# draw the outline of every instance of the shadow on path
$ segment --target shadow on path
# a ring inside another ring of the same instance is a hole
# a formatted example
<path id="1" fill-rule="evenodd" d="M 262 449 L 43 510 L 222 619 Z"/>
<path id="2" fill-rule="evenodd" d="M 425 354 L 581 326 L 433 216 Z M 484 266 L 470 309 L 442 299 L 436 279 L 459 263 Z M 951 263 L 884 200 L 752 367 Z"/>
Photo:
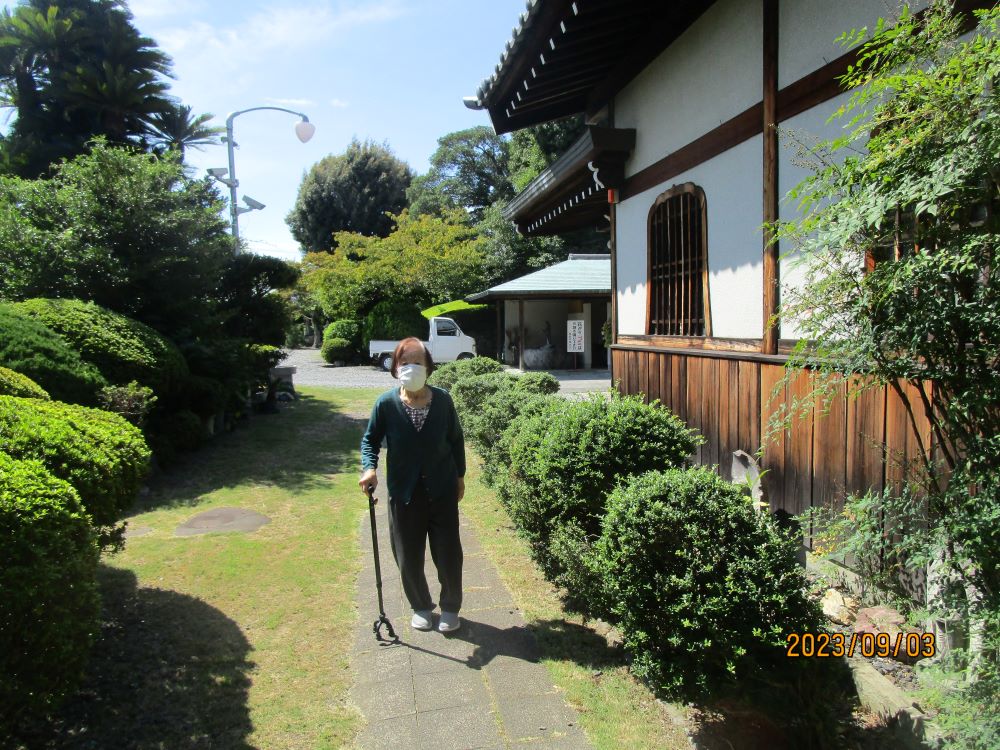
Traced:
<path id="1" fill-rule="evenodd" d="M 137 501 L 132 513 L 137 514 L 157 508 L 197 504 L 201 496 L 216 490 L 244 485 L 269 485 L 289 491 L 300 492 L 327 487 L 332 475 L 357 469 L 354 453 L 358 447 L 368 418 L 347 416 L 338 411 L 339 403 L 301 393 L 298 401 L 282 405 L 277 415 L 256 415 L 233 432 L 221 435 L 206 444 L 196 453 L 184 457 L 175 465 L 150 480 L 150 494 Z"/>
<path id="2" fill-rule="evenodd" d="M 247 657 L 252 648 L 235 622 L 201 600 L 172 591 L 138 587 L 133 573 L 102 565 L 98 575 L 104 604 L 101 627 L 82 686 L 69 698 L 49 725 L 24 732 L 22 748 L 89 750 L 145 750 L 149 749 L 190 750 L 209 748 L 250 750 L 246 739 L 252 729 L 247 701 L 252 664 Z"/>

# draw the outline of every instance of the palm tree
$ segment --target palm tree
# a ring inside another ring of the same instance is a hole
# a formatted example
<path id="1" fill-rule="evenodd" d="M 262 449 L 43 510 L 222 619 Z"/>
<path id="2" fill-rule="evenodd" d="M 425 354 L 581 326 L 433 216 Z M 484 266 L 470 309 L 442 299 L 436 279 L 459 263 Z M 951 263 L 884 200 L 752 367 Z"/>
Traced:
<path id="1" fill-rule="evenodd" d="M 166 80 L 170 73 L 170 58 L 156 47 L 152 39 L 140 35 L 122 11 L 113 11 L 106 18 L 106 28 L 100 36 L 93 39 L 94 45 L 82 59 L 82 63 L 63 78 L 65 87 L 61 92 L 70 113 L 87 113 L 96 118 L 97 131 L 116 141 L 124 141 L 131 136 L 140 137 L 146 133 L 148 119 L 168 109 L 172 105 L 167 96 L 169 85 Z"/>
<path id="2" fill-rule="evenodd" d="M 220 143 L 220 134 L 224 131 L 223 127 L 206 125 L 214 116 L 208 112 L 193 117 L 191 107 L 173 101 L 166 109 L 149 117 L 149 134 L 155 147 L 164 150 L 176 150 L 183 160 L 186 148 L 199 148 Z"/>

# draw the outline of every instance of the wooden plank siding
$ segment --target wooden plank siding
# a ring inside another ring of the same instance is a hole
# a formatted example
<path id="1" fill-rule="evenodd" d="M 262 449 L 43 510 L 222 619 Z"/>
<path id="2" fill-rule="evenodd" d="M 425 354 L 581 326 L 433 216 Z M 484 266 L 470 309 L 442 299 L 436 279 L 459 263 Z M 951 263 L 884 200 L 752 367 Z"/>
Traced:
<path id="1" fill-rule="evenodd" d="M 900 386 L 905 402 L 893 388 L 868 390 L 849 398 L 847 384 L 839 383 L 836 396 L 827 404 L 809 398 L 814 372 L 798 372 L 786 383 L 784 366 L 768 362 L 717 356 L 703 350 L 696 355 L 683 350 L 653 351 L 616 346 L 612 350 L 614 372 L 629 374 L 617 382 L 621 393 L 642 393 L 648 401 L 657 400 L 704 436 L 705 443 L 693 457 L 695 463 L 714 466 L 722 476 L 729 478 L 733 451 L 742 450 L 754 456 L 768 436 L 771 417 L 781 410 L 806 407 L 792 419 L 790 427 L 769 437 L 761 462 L 764 489 L 773 511 L 780 508 L 797 516 L 813 505 L 842 506 L 845 495 L 900 485 L 907 461 L 918 460 L 922 450 L 933 449 L 929 424 L 923 414 L 917 388 L 904 382 Z M 916 418 L 914 422 L 905 406 L 908 401 Z"/>

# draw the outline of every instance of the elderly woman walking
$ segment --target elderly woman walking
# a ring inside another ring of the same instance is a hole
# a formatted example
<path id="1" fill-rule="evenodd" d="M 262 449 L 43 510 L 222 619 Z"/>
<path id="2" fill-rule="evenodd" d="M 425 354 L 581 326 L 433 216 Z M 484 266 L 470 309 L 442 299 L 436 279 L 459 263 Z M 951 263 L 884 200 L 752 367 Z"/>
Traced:
<path id="1" fill-rule="evenodd" d="M 435 365 L 420 339 L 410 337 L 400 342 L 394 351 L 391 370 L 401 385 L 386 392 L 377 399 L 361 444 L 363 472 L 359 484 L 366 493 L 377 486 L 376 470 L 383 438 L 388 449 L 387 476 L 391 549 L 400 571 L 404 593 L 413 611 L 411 626 L 421 630 L 431 630 L 434 605 L 424 573 L 425 548 L 428 540 L 441 587 L 439 632 L 452 632 L 460 627 L 459 612 L 462 601 L 462 576 L 463 554 L 459 533 L 458 503 L 464 495 L 465 456 L 463 431 L 448 391 L 425 384 Z"/>

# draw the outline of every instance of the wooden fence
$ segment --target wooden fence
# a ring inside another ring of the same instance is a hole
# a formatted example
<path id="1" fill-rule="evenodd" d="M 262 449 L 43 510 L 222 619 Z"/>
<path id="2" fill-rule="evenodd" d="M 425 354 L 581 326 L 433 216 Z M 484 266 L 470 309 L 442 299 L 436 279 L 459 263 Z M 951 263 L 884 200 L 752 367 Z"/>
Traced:
<path id="1" fill-rule="evenodd" d="M 899 484 L 907 462 L 919 458 L 921 449 L 930 449 L 930 427 L 923 415 L 917 388 L 902 382 L 902 397 L 892 388 L 873 389 L 847 398 L 845 384 L 839 384 L 840 395 L 824 410 L 822 404 L 812 402 L 802 416 L 794 418 L 789 429 L 777 433 L 765 444 L 761 468 L 767 470 L 762 484 L 773 511 L 781 508 L 796 516 L 812 505 L 841 507 L 847 494 Z M 753 455 L 768 437 L 770 418 L 784 403 L 789 409 L 810 395 L 812 372 L 798 371 L 788 383 L 783 382 L 786 372 L 779 358 L 706 350 L 694 352 L 665 351 L 617 346 L 612 351 L 612 372 L 622 394 L 643 394 L 647 400 L 657 399 L 691 426 L 698 429 L 707 440 L 694 457 L 697 463 L 717 466 L 721 476 L 729 478 L 733 451 L 742 450 Z M 907 412 L 907 401 L 917 417 L 915 430 Z"/>

